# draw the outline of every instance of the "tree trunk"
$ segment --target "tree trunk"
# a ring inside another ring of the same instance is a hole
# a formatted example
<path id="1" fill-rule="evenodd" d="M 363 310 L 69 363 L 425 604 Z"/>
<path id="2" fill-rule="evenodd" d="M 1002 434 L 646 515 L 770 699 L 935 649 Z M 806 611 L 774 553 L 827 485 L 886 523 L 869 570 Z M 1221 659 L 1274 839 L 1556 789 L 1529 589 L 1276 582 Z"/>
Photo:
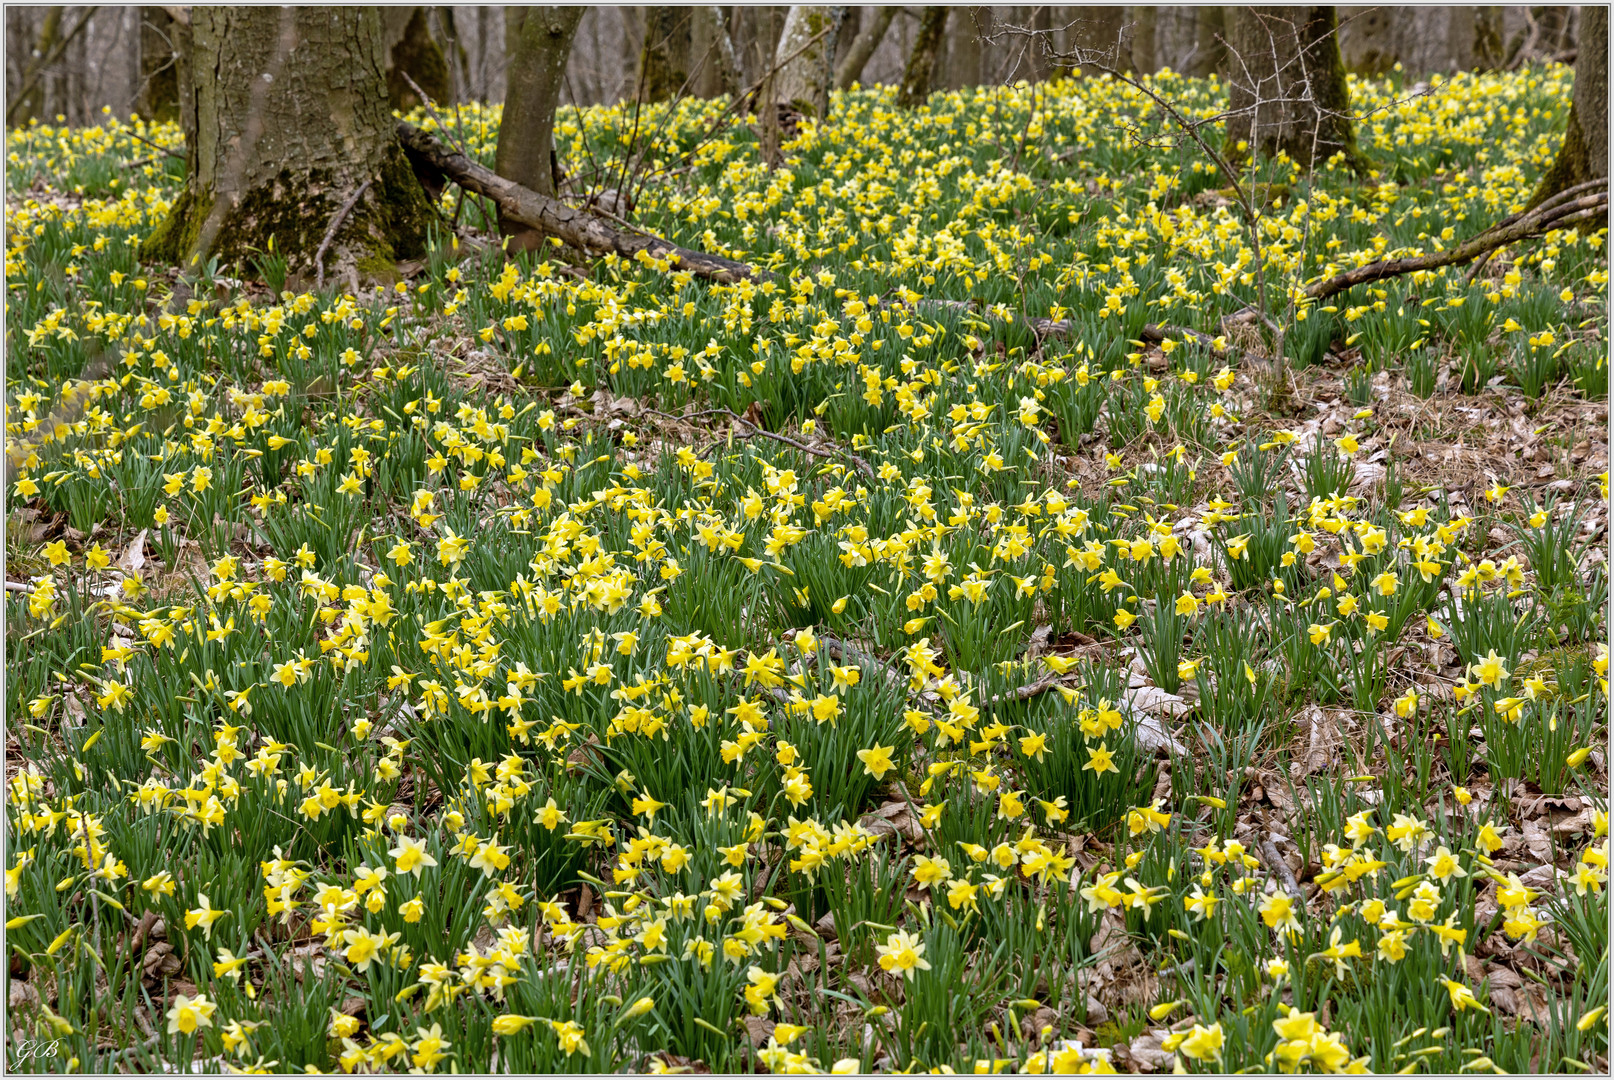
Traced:
<path id="1" fill-rule="evenodd" d="M 291 275 L 299 282 L 319 277 L 314 257 L 329 236 L 324 272 L 356 288 L 362 280 L 395 281 L 397 260 L 422 255 L 433 209 L 398 143 L 387 102 L 381 22 L 375 7 L 206 7 L 191 8 L 191 63 L 181 111 L 188 116 L 189 179 L 166 220 L 146 239 L 141 257 L 193 267 L 212 255 L 232 263 L 273 247 L 288 260 Z"/>
<path id="2" fill-rule="evenodd" d="M 1163 6 L 1157 10 L 1154 39 L 1153 62 L 1155 71 L 1167 67 L 1180 74 L 1202 78 L 1225 69 L 1225 50 L 1220 38 L 1224 31 L 1223 9 L 1219 7 Z"/>
<path id="3" fill-rule="evenodd" d="M 1230 13 L 1231 78 L 1227 127 L 1228 153 L 1235 159 L 1252 152 L 1271 157 L 1282 152 L 1308 170 L 1342 152 L 1353 169 L 1360 170 L 1361 160 L 1355 144 L 1344 68 L 1337 38 L 1335 9 L 1331 6 L 1238 8 Z"/>
<path id="4" fill-rule="evenodd" d="M 428 23 L 428 8 L 421 6 L 382 7 L 383 33 L 388 55 L 386 74 L 389 103 L 394 110 L 407 111 L 424 103 L 410 84 L 411 79 L 436 104 L 448 103 L 452 92 L 447 61 L 439 44 L 432 36 Z"/>
<path id="5" fill-rule="evenodd" d="M 527 10 L 526 6 L 504 6 L 504 55 L 507 65 L 518 53 L 523 23 Z"/>
<path id="6" fill-rule="evenodd" d="M 16 98 L 8 110 L 7 121 L 13 125 L 24 126 L 34 117 L 44 113 L 44 98 L 43 71 L 60 44 L 64 7 L 52 6 L 47 10 L 37 43 L 33 47 L 30 58 L 24 69 L 24 80 Z"/>
<path id="7" fill-rule="evenodd" d="M 948 50 L 945 81 L 946 89 L 961 89 L 979 86 L 982 82 L 982 40 L 989 27 L 990 12 L 980 7 L 957 7 L 951 9 L 948 31 Z"/>
<path id="8" fill-rule="evenodd" d="M 643 99 L 648 102 L 672 100 L 684 92 L 690 69 L 691 39 L 691 8 L 661 6 L 647 9 L 643 49 L 641 56 L 640 75 Z"/>
<path id="9" fill-rule="evenodd" d="M 693 91 L 701 97 L 713 97 L 724 94 L 736 95 L 741 87 L 740 65 L 724 9 L 717 6 L 699 6 L 691 9 L 692 29 L 692 55 L 698 72 Z"/>
<path id="10" fill-rule="evenodd" d="M 445 55 L 449 77 L 450 101 L 457 103 L 471 100 L 472 96 L 469 74 L 469 57 L 456 22 L 453 6 L 437 6 L 433 12 L 437 32 L 446 46 Z"/>
<path id="11" fill-rule="evenodd" d="M 1420 6 L 1414 7 L 1342 8 L 1338 35 L 1342 58 L 1348 70 L 1365 75 L 1387 74 L 1398 62 L 1409 79 L 1469 70 L 1477 65 L 1494 66 L 1501 58 L 1483 59 L 1479 50 L 1492 47 L 1485 40 L 1492 35 L 1497 39 L 1493 51 L 1499 53 L 1499 27 L 1488 31 L 1486 21 L 1495 8 L 1455 6 Z"/>
<path id="12" fill-rule="evenodd" d="M 1474 35 L 1472 49 L 1475 65 L 1482 70 L 1493 70 L 1501 66 L 1503 58 L 1503 8 L 1499 6 L 1482 6 L 1474 9 Z"/>
<path id="13" fill-rule="evenodd" d="M 772 73 L 766 80 L 759 102 L 759 111 L 763 129 L 762 152 L 764 160 L 771 169 L 778 163 L 781 145 L 795 137 L 797 121 L 803 116 L 822 118 L 827 109 L 830 52 L 837 27 L 835 9 L 823 6 L 792 5 L 789 9 L 775 52 Z"/>
<path id="14" fill-rule="evenodd" d="M 859 80 L 870 58 L 885 36 L 898 10 L 892 6 L 882 6 L 875 9 L 874 18 L 866 20 L 844 55 L 837 63 L 834 82 L 837 88 L 846 89 Z"/>
<path id="15" fill-rule="evenodd" d="M 1532 207 L 1576 184 L 1608 177 L 1608 156 L 1607 49 L 1608 9 L 1600 6 L 1586 6 L 1581 9 L 1572 97 L 1564 141 L 1552 166 L 1542 178 L 1530 201 Z"/>
<path id="16" fill-rule="evenodd" d="M 747 86 L 760 82 L 773 66 L 777 45 L 789 8 L 777 6 L 738 6 L 733 9 L 732 34 L 741 65 L 742 83 Z"/>
<path id="17" fill-rule="evenodd" d="M 948 8 L 941 6 L 928 6 L 923 9 L 919 31 L 906 65 L 898 97 L 898 107 L 905 109 L 912 109 L 924 103 L 930 97 L 937 57 L 946 24 Z"/>
<path id="18" fill-rule="evenodd" d="M 852 46 L 863 29 L 867 19 L 863 6 L 847 6 L 838 9 L 841 13 L 838 30 L 832 42 L 832 71 L 829 86 L 834 87 L 833 73 L 838 70 L 840 60 L 848 54 Z"/>
<path id="19" fill-rule="evenodd" d="M 1130 54 L 1133 68 L 1140 74 L 1154 74 L 1161 65 L 1158 55 L 1157 41 L 1160 29 L 1161 8 L 1151 6 L 1136 6 L 1125 9 L 1128 20 L 1132 25 Z"/>
<path id="20" fill-rule="evenodd" d="M 794 5 L 790 8 L 776 49 L 774 62 L 777 70 L 770 82 L 768 99 L 776 105 L 790 107 L 804 114 L 821 118 L 830 75 L 825 69 L 836 28 L 835 9 L 825 6 Z"/>
<path id="21" fill-rule="evenodd" d="M 573 38 L 585 9 L 575 7 L 533 7 L 526 10 L 508 69 L 508 89 L 499 132 L 495 162 L 497 174 L 543 195 L 556 195 L 556 167 L 553 148 L 554 119 Z M 534 250 L 543 237 L 531 228 L 500 215 L 500 232 L 511 239 L 507 250 Z"/>
<path id="22" fill-rule="evenodd" d="M 1052 42 L 1053 32 L 1052 8 L 1045 5 L 1030 8 L 1029 28 L 1034 36 L 1028 40 L 1026 55 L 1026 77 L 1032 82 L 1039 82 L 1048 79 L 1051 68 L 1047 51 Z M 1099 12 L 1106 14 L 1112 13 L 1117 22 L 1124 14 L 1124 8 L 1099 8 Z"/>
<path id="23" fill-rule="evenodd" d="M 622 20 L 624 40 L 620 58 L 620 82 L 622 99 L 632 99 L 637 95 L 641 55 L 644 41 L 646 24 L 645 9 L 639 6 L 628 6 L 620 9 Z"/>
<path id="24" fill-rule="evenodd" d="M 176 22 L 162 6 L 144 6 L 139 8 L 139 82 L 134 108 L 139 115 L 149 120 L 172 121 L 179 118 L 178 47 Z"/>
<path id="25" fill-rule="evenodd" d="M 1088 55 L 1097 54 L 1106 58 L 1106 62 L 1123 71 L 1137 67 L 1134 59 L 1138 54 L 1142 37 L 1142 20 L 1131 25 L 1130 33 L 1138 35 L 1128 44 L 1129 29 L 1128 8 L 1112 7 L 1072 8 L 1074 15 L 1063 28 L 1064 45 L 1060 52 L 1066 54 Z M 1152 8 L 1147 27 L 1152 39 L 1154 23 Z M 1147 52 L 1152 56 L 1155 50 L 1151 42 Z M 1040 44 L 1034 47 L 1034 54 L 1040 53 Z"/>

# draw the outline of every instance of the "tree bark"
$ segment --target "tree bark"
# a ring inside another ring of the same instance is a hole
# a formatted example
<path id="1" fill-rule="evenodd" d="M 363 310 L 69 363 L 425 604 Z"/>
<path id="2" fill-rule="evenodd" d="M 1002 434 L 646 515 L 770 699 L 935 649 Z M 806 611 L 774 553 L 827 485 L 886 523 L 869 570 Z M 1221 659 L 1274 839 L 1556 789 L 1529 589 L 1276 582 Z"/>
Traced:
<path id="1" fill-rule="evenodd" d="M 648 102 L 671 100 L 684 92 L 690 71 L 691 37 L 691 8 L 661 6 L 647 9 L 646 24 L 640 68 L 640 76 L 643 99 Z"/>
<path id="2" fill-rule="evenodd" d="M 356 288 L 361 281 L 395 281 L 397 260 L 422 255 L 433 209 L 398 143 L 387 102 L 381 20 L 375 7 L 210 7 L 191 8 L 191 62 L 181 110 L 187 117 L 188 181 L 169 214 L 142 245 L 142 258 L 196 267 L 211 255 L 232 263 L 273 247 L 286 258 L 295 281 L 315 279 L 314 255 L 334 222 L 339 222 L 330 246 L 325 273 Z"/>
<path id="3" fill-rule="evenodd" d="M 1474 32 L 1472 49 L 1475 66 L 1482 70 L 1493 70 L 1501 66 L 1503 59 L 1503 8 L 1499 6 L 1482 6 L 1474 9 Z"/>
<path id="4" fill-rule="evenodd" d="M 552 196 L 556 193 L 553 135 L 555 114 L 574 35 L 584 10 L 580 7 L 532 7 L 524 13 L 507 73 L 508 86 L 494 163 L 498 174 L 543 195 Z M 510 238 L 508 250 L 533 250 L 543 239 L 533 228 L 500 215 L 500 234 Z"/>
<path id="5" fill-rule="evenodd" d="M 846 52 L 837 63 L 834 81 L 837 88 L 847 89 L 859 80 L 869 60 L 885 36 L 898 10 L 892 6 L 883 6 L 875 9 L 874 17 L 866 21 Z"/>
<path id="6" fill-rule="evenodd" d="M 31 51 L 31 57 L 25 67 L 23 81 L 8 110 L 7 119 L 12 125 L 22 126 L 44 111 L 44 89 L 42 76 L 46 68 L 53 62 L 65 44 L 62 39 L 62 17 L 65 9 L 59 5 L 47 9 L 38 40 Z"/>
<path id="7" fill-rule="evenodd" d="M 1180 74 L 1201 78 L 1225 70 L 1225 47 L 1220 39 L 1224 32 L 1223 7 L 1163 6 L 1156 11 L 1152 72 L 1167 67 Z"/>
<path id="8" fill-rule="evenodd" d="M 1107 62 L 1120 69 L 1154 70 L 1140 67 L 1136 62 L 1143 38 L 1143 20 L 1132 22 L 1129 29 L 1128 9 L 1120 7 L 1087 7 L 1070 9 L 1074 15 L 1063 28 L 1064 46 L 1061 53 L 1098 54 L 1108 57 Z M 1155 23 L 1154 9 L 1148 9 L 1151 13 L 1148 18 L 1149 33 L 1152 41 Z M 1149 55 L 1153 56 L 1155 49 L 1152 43 L 1148 45 Z M 1129 46 L 1127 36 L 1135 34 Z"/>
<path id="9" fill-rule="evenodd" d="M 937 56 L 945 29 L 948 9 L 942 6 L 926 6 L 923 11 L 919 31 L 907 62 L 898 96 L 898 107 L 905 109 L 915 108 L 928 100 L 932 88 Z"/>
<path id="10" fill-rule="evenodd" d="M 948 52 L 945 84 L 948 89 L 959 89 L 980 86 L 982 82 L 982 39 L 989 28 L 990 10 L 977 7 L 958 7 L 951 10 L 948 33 Z"/>
<path id="11" fill-rule="evenodd" d="M 176 22 L 162 6 L 143 6 L 139 8 L 139 82 L 134 109 L 143 118 L 161 121 L 171 121 L 179 118 L 179 47 Z"/>
<path id="12" fill-rule="evenodd" d="M 452 92 L 448 65 L 441 47 L 431 34 L 428 22 L 428 8 L 421 6 L 382 7 L 383 30 L 388 54 L 386 73 L 390 107 L 405 112 L 424 103 L 410 84 L 411 79 L 435 103 L 448 103 Z"/>
<path id="13" fill-rule="evenodd" d="M 1026 76 L 1030 82 L 1039 82 L 1047 79 L 1051 71 L 1046 44 L 1051 44 L 1053 33 L 1052 8 L 1045 5 L 1030 7 L 1029 27 L 1034 36 L 1029 41 L 1025 56 L 1026 64 Z M 1124 8 L 1100 8 L 1100 12 L 1118 22 L 1124 15 Z"/>
<path id="14" fill-rule="evenodd" d="M 457 24 L 452 6 L 437 6 L 433 12 L 438 32 L 446 46 L 445 55 L 449 76 L 450 100 L 456 103 L 471 100 L 472 96 L 469 74 L 469 58 Z"/>
<path id="15" fill-rule="evenodd" d="M 1399 62 L 1407 78 L 1422 78 L 1434 73 L 1446 75 L 1480 66 L 1496 66 L 1500 61 L 1500 9 L 1462 6 L 1421 6 L 1409 7 L 1340 8 L 1339 43 L 1346 69 L 1366 76 L 1387 74 Z"/>
<path id="16" fill-rule="evenodd" d="M 835 9 L 825 6 L 793 5 L 789 10 L 775 53 L 777 70 L 770 81 L 768 100 L 777 105 L 791 107 L 806 115 L 822 117 L 830 74 L 824 70 L 836 27 Z"/>
<path id="17" fill-rule="evenodd" d="M 1230 13 L 1230 94 L 1227 133 L 1229 155 L 1240 159 L 1248 151 L 1270 157 L 1282 152 L 1308 170 L 1342 152 L 1353 171 L 1362 167 L 1355 143 L 1344 69 L 1337 38 L 1335 9 L 1331 6 L 1239 8 Z"/>
<path id="18" fill-rule="evenodd" d="M 1581 8 L 1575 67 L 1575 81 L 1564 140 L 1552 166 L 1540 181 L 1530 201 L 1532 207 L 1578 184 L 1608 176 L 1607 30 L 1608 8 L 1587 6 Z"/>
<path id="19" fill-rule="evenodd" d="M 829 66 L 829 54 L 836 29 L 835 9 L 823 6 L 794 5 L 789 8 L 775 52 L 772 72 L 766 79 L 760 95 L 758 109 L 762 127 L 762 157 L 770 169 L 777 165 L 782 144 L 794 138 L 799 117 L 806 116 L 821 118 L 827 110 L 829 82 L 832 76 Z"/>
<path id="20" fill-rule="evenodd" d="M 741 64 L 742 85 L 753 85 L 760 82 L 773 65 L 777 46 L 789 8 L 778 6 L 738 6 L 733 9 L 731 32 Z"/>
<path id="21" fill-rule="evenodd" d="M 741 68 L 724 8 L 716 6 L 701 6 L 691 9 L 693 54 L 698 72 L 694 90 L 699 96 L 710 97 L 722 94 L 736 95 L 741 87 Z"/>

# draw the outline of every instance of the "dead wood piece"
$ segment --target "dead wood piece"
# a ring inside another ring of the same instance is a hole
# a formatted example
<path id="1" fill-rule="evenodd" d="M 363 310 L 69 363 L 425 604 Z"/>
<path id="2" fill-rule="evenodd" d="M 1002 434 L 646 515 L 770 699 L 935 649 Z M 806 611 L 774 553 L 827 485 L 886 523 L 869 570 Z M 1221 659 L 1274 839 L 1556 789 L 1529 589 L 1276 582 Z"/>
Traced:
<path id="1" fill-rule="evenodd" d="M 1028 700 L 1065 683 L 1065 676 L 1054 674 L 1048 674 L 1034 681 L 1002 694 L 995 696 L 988 701 L 987 705 L 995 705 L 1003 702 Z"/>
<path id="2" fill-rule="evenodd" d="M 1510 244 L 1601 217 L 1606 218 L 1608 207 L 1607 183 L 1606 179 L 1577 185 L 1529 210 L 1502 221 L 1448 250 L 1381 260 L 1336 275 L 1308 286 L 1304 295 L 1313 300 L 1326 299 L 1357 285 L 1415 272 L 1469 262 Z"/>
<path id="3" fill-rule="evenodd" d="M 1269 837 L 1261 840 L 1259 846 L 1270 871 L 1279 878 L 1289 896 L 1297 902 L 1303 902 L 1304 895 L 1293 873 L 1279 853 L 1273 840 Z"/>
<path id="4" fill-rule="evenodd" d="M 444 146 L 434 135 L 400 120 L 397 127 L 399 140 L 416 172 L 428 186 L 446 176 L 470 192 L 492 199 L 506 218 L 555 237 L 591 255 L 614 254 L 622 258 L 637 260 L 639 256 L 666 262 L 701 279 L 726 284 L 765 278 L 767 274 L 743 262 L 680 247 L 656 235 L 627 233 L 611 227 L 595 215 L 533 191 Z"/>

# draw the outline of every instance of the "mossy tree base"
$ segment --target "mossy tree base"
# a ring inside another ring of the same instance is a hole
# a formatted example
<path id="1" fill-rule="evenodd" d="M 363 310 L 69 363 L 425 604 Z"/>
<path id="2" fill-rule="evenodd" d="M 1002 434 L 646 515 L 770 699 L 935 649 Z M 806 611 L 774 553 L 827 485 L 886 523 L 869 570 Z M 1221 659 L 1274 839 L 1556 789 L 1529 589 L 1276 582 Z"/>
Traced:
<path id="1" fill-rule="evenodd" d="M 192 120 L 187 129 L 190 178 L 167 218 L 147 239 L 139 252 L 143 260 L 176 264 L 191 272 L 211 259 L 253 275 L 258 260 L 283 258 L 288 282 L 303 288 L 320 279 L 350 287 L 397 280 L 397 261 L 422 256 L 435 210 L 400 147 L 388 107 L 379 16 L 374 8 L 197 8 L 193 10 Z"/>
<path id="2" fill-rule="evenodd" d="M 200 251 L 227 266 L 239 265 L 250 274 L 255 262 L 271 252 L 285 260 L 289 283 L 310 287 L 320 275 L 315 257 L 330 225 L 367 178 L 356 175 L 338 176 L 327 169 L 287 170 L 223 205 L 207 190 L 184 189 L 165 220 L 151 233 L 139 251 L 142 261 L 176 264 L 193 271 Z M 398 279 L 397 261 L 424 256 L 429 224 L 437 215 L 399 148 L 394 152 L 342 220 L 324 255 L 324 280 L 352 287 L 376 283 L 390 284 Z"/>
<path id="3" fill-rule="evenodd" d="M 1527 207 L 1532 208 L 1575 186 L 1608 176 L 1607 89 L 1607 8 L 1583 8 L 1572 101 L 1563 142 L 1553 164 L 1541 179 Z M 1582 228 L 1592 228 L 1592 222 Z"/>

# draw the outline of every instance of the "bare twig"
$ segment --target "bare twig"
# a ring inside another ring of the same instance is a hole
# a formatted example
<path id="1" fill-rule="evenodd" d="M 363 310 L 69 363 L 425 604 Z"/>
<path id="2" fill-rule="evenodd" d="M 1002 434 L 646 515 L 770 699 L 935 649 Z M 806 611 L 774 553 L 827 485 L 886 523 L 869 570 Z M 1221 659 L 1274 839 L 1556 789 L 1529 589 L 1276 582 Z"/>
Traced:
<path id="1" fill-rule="evenodd" d="M 870 479 L 874 479 L 877 474 L 869 463 L 855 454 L 845 450 L 828 451 L 807 445 L 783 435 L 761 428 L 728 409 L 724 411 L 733 421 L 750 429 L 752 435 L 758 435 L 790 446 L 811 456 L 828 459 L 844 456 L 861 472 Z M 739 438 L 749 438 L 751 435 L 739 434 Z"/>
<path id="2" fill-rule="evenodd" d="M 330 223 L 316 251 L 314 259 L 316 270 L 316 290 L 323 288 L 324 266 L 324 256 L 345 219 L 370 186 L 372 179 L 367 178 L 340 208 Z"/>
<path id="3" fill-rule="evenodd" d="M 991 698 L 986 704 L 991 705 L 1013 701 L 1023 701 L 1039 695 L 1062 684 L 1065 677 L 1055 674 L 1048 674 L 1030 683 Z"/>
<path id="4" fill-rule="evenodd" d="M 419 98 L 448 140 L 468 161 L 475 161 L 463 139 L 457 136 L 461 135 L 458 122 L 454 131 L 450 131 L 445 118 L 437 111 L 433 100 L 410 76 L 407 72 L 399 68 L 398 73 L 402 76 Z M 453 223 L 458 224 L 460 206 L 457 201 Z M 497 215 L 484 211 L 484 221 Z M 456 103 L 456 114 L 459 109 Z M 490 197 L 490 208 L 493 201 Z"/>
<path id="5" fill-rule="evenodd" d="M 125 131 L 130 137 L 159 151 L 164 155 L 184 159 L 186 155 L 182 152 L 163 146 L 156 142 L 131 131 Z"/>

